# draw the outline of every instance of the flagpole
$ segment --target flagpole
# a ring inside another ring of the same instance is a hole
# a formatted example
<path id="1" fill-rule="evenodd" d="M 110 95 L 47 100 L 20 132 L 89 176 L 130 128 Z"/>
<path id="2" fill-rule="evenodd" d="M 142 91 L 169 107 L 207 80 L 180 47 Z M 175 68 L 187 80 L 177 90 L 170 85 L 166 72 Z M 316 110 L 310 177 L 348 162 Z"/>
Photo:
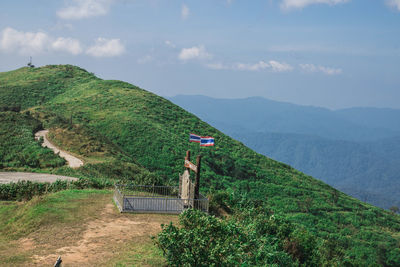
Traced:
<path id="1" fill-rule="evenodd" d="M 196 162 L 197 167 L 196 176 L 194 194 L 195 192 L 195 199 L 199 199 L 200 198 L 199 195 L 200 180 L 201 162 L 202 155 L 200 153 L 197 157 Z"/>

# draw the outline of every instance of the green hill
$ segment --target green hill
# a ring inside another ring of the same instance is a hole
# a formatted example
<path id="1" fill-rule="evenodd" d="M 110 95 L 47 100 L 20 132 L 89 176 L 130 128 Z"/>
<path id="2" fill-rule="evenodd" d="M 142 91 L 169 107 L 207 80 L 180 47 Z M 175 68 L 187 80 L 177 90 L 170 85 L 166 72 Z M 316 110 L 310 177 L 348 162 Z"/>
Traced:
<path id="1" fill-rule="evenodd" d="M 187 149 L 204 155 L 202 178 L 202 191 L 210 196 L 213 213 L 229 213 L 226 223 L 217 227 L 237 227 L 243 239 L 230 240 L 242 251 L 248 251 L 248 261 L 241 263 L 251 265 L 280 264 L 287 263 L 287 254 L 293 264 L 320 265 L 382 265 L 391 266 L 400 265 L 400 217 L 357 200 L 337 191 L 331 187 L 284 164 L 260 155 L 167 100 L 130 84 L 118 81 L 104 81 L 80 68 L 62 65 L 37 68 L 24 68 L 0 74 L 0 106 L 4 110 L 21 109 L 24 114 L 41 123 L 43 127 L 51 129 L 51 137 L 60 145 L 68 148 L 89 163 L 77 170 L 55 166 L 49 171 L 67 174 L 76 173 L 82 176 L 95 176 L 110 179 L 125 175 L 138 183 L 152 183 L 177 184 L 179 172 L 183 170 L 183 157 Z M 217 146 L 202 149 L 196 144 L 188 142 L 189 132 L 214 136 Z M 80 138 L 66 138 L 73 135 L 82 136 Z M 282 223 L 272 227 L 274 221 Z M 253 246 L 241 246 L 253 242 Z M 7 117 L 13 112 L 4 112 Z M 256 247 L 258 255 L 253 254 Z M 10 146 L 2 143 L 2 147 Z"/>

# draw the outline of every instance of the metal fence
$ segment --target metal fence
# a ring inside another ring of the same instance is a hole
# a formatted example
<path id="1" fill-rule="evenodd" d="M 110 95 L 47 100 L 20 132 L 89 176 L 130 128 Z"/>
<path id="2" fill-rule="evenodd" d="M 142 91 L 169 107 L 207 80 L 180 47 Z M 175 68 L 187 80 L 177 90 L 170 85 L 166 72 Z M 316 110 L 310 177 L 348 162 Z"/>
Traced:
<path id="1" fill-rule="evenodd" d="M 116 204 L 121 212 L 137 212 L 160 213 L 173 213 L 178 214 L 186 209 L 193 208 L 208 212 L 209 200 L 200 194 L 200 199 L 182 199 L 179 193 L 179 188 L 172 186 L 147 186 L 125 185 L 115 185 L 114 200 Z"/>
<path id="2" fill-rule="evenodd" d="M 120 190 L 121 193 L 126 196 L 145 197 L 161 197 L 178 198 L 179 196 L 179 191 L 178 187 L 174 186 L 158 186 L 136 185 L 117 185 L 117 186 Z"/>

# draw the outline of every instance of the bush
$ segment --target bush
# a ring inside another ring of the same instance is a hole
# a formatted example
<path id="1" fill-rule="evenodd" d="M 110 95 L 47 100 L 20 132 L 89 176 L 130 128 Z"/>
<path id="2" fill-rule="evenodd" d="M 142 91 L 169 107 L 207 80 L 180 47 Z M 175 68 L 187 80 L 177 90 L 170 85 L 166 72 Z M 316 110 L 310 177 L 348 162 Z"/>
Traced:
<path id="1" fill-rule="evenodd" d="M 4 184 L 0 184 L 0 200 L 6 200 L 13 201 L 15 200 L 20 201 L 24 200 L 25 201 L 29 200 L 33 198 L 33 196 L 39 196 L 48 193 L 57 192 L 62 190 L 71 189 L 84 189 L 89 188 L 100 189 L 111 188 L 113 185 L 113 183 L 107 180 L 81 178 L 81 179 L 74 181 L 58 180 L 53 183 L 39 183 L 28 181 L 19 181 L 16 183 Z"/>
<path id="2" fill-rule="evenodd" d="M 162 226 L 163 230 L 158 236 L 155 243 L 162 249 L 170 266 L 263 266 L 270 265 L 291 266 L 296 265 L 296 261 L 293 261 L 289 255 L 282 250 L 276 242 L 276 238 L 265 236 L 258 236 L 254 229 L 247 229 L 231 220 L 220 220 L 214 216 L 210 216 L 196 210 L 186 210 L 180 217 L 180 224 L 183 228 L 178 228 L 171 223 L 167 226 Z"/>

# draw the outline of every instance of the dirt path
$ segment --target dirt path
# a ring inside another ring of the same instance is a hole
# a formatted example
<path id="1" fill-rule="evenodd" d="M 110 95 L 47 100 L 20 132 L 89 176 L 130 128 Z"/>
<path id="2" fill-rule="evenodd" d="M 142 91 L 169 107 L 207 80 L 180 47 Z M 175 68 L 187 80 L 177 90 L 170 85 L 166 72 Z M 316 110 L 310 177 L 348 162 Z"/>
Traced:
<path id="1" fill-rule="evenodd" d="M 62 150 L 61 150 L 51 143 L 47 138 L 48 130 L 44 130 L 40 131 L 35 134 L 35 138 L 38 139 L 43 136 L 44 141 L 42 145 L 43 147 L 47 147 L 53 150 L 55 154 L 59 153 L 60 157 L 64 158 L 68 163 L 68 165 L 72 168 L 78 168 L 84 164 L 81 160 L 73 156 L 67 152 Z"/>
<path id="2" fill-rule="evenodd" d="M 176 222 L 177 216 L 169 216 L 153 214 L 122 214 L 118 212 L 113 204 L 107 204 L 97 219 L 88 222 L 86 229 L 74 243 L 66 246 L 60 247 L 50 254 L 44 254 L 40 253 L 32 256 L 32 266 L 42 266 L 54 263 L 58 256 L 62 256 L 63 266 L 99 266 L 108 265 L 107 262 L 120 253 L 129 242 L 134 242 L 139 245 L 151 242 L 150 236 L 155 235 L 161 231 L 161 223 L 168 224 L 171 220 Z M 31 239 L 21 239 L 20 244 L 21 248 L 27 249 L 39 246 Z"/>
<path id="3" fill-rule="evenodd" d="M 4 184 L 21 181 L 23 180 L 35 182 L 48 182 L 52 183 L 56 181 L 57 180 L 68 180 L 70 181 L 77 180 L 79 179 L 71 177 L 65 176 L 55 175 L 39 173 L 35 173 L 15 172 L 0 172 L 0 184 Z"/>

